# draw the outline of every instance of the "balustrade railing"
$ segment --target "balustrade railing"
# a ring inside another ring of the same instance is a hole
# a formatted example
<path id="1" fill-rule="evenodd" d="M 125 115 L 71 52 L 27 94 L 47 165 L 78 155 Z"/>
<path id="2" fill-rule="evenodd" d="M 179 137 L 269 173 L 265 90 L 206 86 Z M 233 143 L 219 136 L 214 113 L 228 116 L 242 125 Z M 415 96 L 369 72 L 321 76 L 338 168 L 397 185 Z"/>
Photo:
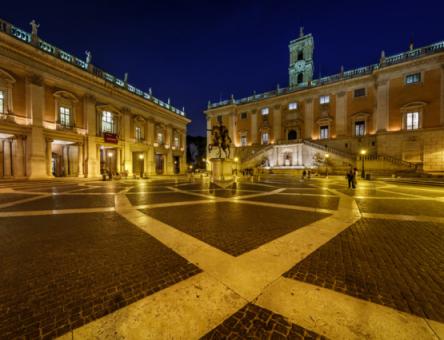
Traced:
<path id="1" fill-rule="evenodd" d="M 161 106 L 172 112 L 185 117 L 185 112 L 174 107 L 168 103 L 166 103 L 161 100 L 154 97 L 151 93 L 147 93 L 131 85 L 125 83 L 123 80 L 119 79 L 95 66 L 84 61 L 38 38 L 37 48 L 62 60 L 78 67 L 114 85 L 127 90 L 127 91 Z M 25 42 L 31 44 L 33 38 L 31 34 L 1 19 L 0 20 L 0 31 Z"/>
<path id="2" fill-rule="evenodd" d="M 344 80 L 371 74 L 375 71 L 383 67 L 400 63 L 427 55 L 444 51 L 444 40 L 430 45 L 387 57 L 381 59 L 380 63 L 370 65 L 328 76 L 313 80 L 306 87 L 295 87 L 279 88 L 275 90 L 253 95 L 239 99 L 224 100 L 213 103 L 209 103 L 208 107 L 209 109 L 232 104 L 242 104 L 264 99 L 283 94 L 305 90 L 309 88 L 315 87 Z"/>

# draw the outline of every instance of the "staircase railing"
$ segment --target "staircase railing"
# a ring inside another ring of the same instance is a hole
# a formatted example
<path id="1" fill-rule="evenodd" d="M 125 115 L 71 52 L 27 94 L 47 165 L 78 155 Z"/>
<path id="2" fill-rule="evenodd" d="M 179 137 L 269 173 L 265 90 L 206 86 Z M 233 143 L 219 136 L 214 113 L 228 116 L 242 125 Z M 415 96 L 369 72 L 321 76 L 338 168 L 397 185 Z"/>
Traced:
<path id="1" fill-rule="evenodd" d="M 380 154 L 376 155 L 367 155 L 365 156 L 359 155 L 357 156 L 357 160 L 361 161 L 364 156 L 364 161 L 365 160 L 370 160 L 368 161 L 375 160 L 384 160 L 389 162 L 393 164 L 405 167 L 412 169 L 417 169 L 418 165 L 417 164 L 402 160 L 388 155 L 383 154 Z"/>
<path id="2" fill-rule="evenodd" d="M 327 153 L 335 154 L 342 157 L 350 159 L 354 159 L 355 157 L 353 154 L 342 151 L 339 150 L 331 147 L 329 147 L 312 142 L 311 142 L 307 140 L 303 140 L 303 143 L 307 145 L 319 149 L 317 150 L 321 150 Z"/>

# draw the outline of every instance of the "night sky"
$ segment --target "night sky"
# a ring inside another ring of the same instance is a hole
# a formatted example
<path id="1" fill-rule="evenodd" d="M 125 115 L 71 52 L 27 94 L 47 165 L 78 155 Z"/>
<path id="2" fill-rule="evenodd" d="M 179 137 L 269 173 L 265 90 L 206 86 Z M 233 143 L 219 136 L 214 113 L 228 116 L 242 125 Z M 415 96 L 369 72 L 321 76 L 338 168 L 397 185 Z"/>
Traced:
<path id="1" fill-rule="evenodd" d="M 288 86 L 288 42 L 298 36 L 299 26 L 305 26 L 305 33 L 313 33 L 315 42 L 315 77 L 338 73 L 342 64 L 346 70 L 377 62 L 382 48 L 389 55 L 407 50 L 411 37 L 417 47 L 444 40 L 444 1 L 282 1 L 185 1 L 85 1 L 81 0 L 50 2 L 49 1 L 1 1 L 0 17 L 30 32 L 29 22 L 33 19 L 40 23 L 39 36 L 46 41 L 84 59 L 84 50 L 90 50 L 93 56 L 92 63 L 112 74 L 122 78 L 125 72 L 129 72 L 129 83 L 145 91 L 151 86 L 155 96 L 165 101 L 170 97 L 173 105 L 181 109 L 184 105 L 188 117 L 193 120 L 188 130 L 190 135 L 205 135 L 204 111 L 209 100 L 227 99 L 232 93 L 238 98 L 274 89 L 278 82 L 281 87 Z"/>

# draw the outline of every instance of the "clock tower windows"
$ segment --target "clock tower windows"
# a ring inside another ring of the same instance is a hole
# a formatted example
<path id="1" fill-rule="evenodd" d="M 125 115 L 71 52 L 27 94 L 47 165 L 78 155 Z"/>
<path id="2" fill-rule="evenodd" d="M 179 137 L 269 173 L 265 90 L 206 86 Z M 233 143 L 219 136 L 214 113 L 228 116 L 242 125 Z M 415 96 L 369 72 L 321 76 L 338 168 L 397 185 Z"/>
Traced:
<path id="1" fill-rule="evenodd" d="M 290 87 L 301 87 L 308 86 L 309 82 L 313 79 L 313 57 L 314 41 L 311 34 L 304 34 L 303 30 L 301 27 L 300 36 L 296 39 L 291 41 L 289 45 L 290 56 L 289 75 L 289 83 Z"/>

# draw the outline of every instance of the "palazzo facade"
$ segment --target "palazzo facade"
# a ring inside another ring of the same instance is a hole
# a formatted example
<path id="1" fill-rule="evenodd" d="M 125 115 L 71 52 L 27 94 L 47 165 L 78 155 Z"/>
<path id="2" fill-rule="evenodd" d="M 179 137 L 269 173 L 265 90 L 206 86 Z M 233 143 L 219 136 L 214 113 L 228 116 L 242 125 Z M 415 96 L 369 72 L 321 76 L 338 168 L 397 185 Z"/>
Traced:
<path id="1" fill-rule="evenodd" d="M 186 127 L 190 120 L 186 118 L 184 112 L 153 96 L 151 90 L 144 92 L 127 83 L 127 75 L 121 80 L 93 65 L 91 56 L 88 52 L 86 60 L 82 60 L 38 38 L 37 25 L 32 21 L 32 33 L 26 32 L 0 19 L 0 178 L 47 178 L 65 176 L 88 177 L 98 177 L 104 172 L 131 176 L 170 175 L 184 173 L 186 169 Z"/>
<path id="2" fill-rule="evenodd" d="M 345 70 L 342 66 L 338 74 L 313 80 L 314 63 L 313 58 L 314 41 L 311 34 L 304 34 L 302 28 L 299 37 L 290 42 L 289 88 L 277 88 L 272 91 L 239 99 L 234 98 L 216 103 L 209 102 L 206 112 L 208 131 L 220 121 L 228 127 L 241 167 L 263 166 L 270 167 L 310 167 L 315 165 L 314 154 L 328 154 L 342 163 L 364 158 L 369 161 L 384 161 L 387 167 L 403 167 L 432 172 L 444 172 L 444 41 L 416 49 L 412 43 L 407 51 L 389 57 L 382 51 L 378 63 L 352 70 Z"/>

